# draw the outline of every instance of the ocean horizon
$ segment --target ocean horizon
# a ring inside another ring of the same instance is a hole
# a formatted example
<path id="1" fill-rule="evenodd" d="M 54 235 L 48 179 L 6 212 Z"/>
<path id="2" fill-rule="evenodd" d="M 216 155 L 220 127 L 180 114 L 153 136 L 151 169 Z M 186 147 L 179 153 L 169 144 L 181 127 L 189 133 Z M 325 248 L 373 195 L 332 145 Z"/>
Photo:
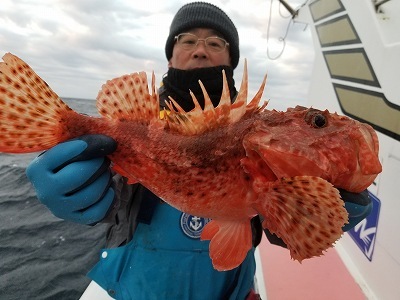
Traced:
<path id="1" fill-rule="evenodd" d="M 40 153 L 22 154 L 15 155 L 0 153 L 0 255 L 1 259 L 0 268 L 0 299 L 11 300 L 42 300 L 79 299 L 91 280 L 85 276 L 98 260 L 100 251 L 104 246 L 106 225 L 87 226 L 61 220 L 53 216 L 49 210 L 38 201 L 32 186 L 26 177 L 25 170 L 30 161 Z M 70 107 L 79 112 L 97 116 L 95 100 L 70 98 L 62 98 Z"/>

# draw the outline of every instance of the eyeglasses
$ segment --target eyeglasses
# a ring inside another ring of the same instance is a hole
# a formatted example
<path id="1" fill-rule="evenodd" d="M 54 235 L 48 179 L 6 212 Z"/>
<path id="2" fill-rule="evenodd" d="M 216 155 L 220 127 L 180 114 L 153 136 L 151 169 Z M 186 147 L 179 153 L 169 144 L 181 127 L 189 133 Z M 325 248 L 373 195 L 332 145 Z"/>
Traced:
<path id="1" fill-rule="evenodd" d="M 214 52 L 221 52 L 230 44 L 224 39 L 216 36 L 214 37 L 208 37 L 204 39 L 202 39 L 193 34 L 189 33 L 182 33 L 176 36 L 175 35 L 175 40 L 179 46 L 186 50 L 192 50 L 197 47 L 197 46 L 200 41 L 204 41 L 205 45 L 206 48 Z"/>

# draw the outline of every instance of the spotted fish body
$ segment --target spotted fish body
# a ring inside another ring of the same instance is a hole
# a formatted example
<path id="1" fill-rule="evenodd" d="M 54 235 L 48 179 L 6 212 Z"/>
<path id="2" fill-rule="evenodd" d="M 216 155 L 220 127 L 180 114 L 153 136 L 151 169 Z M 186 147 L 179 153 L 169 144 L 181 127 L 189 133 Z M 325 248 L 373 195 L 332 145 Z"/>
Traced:
<path id="1" fill-rule="evenodd" d="M 347 221 L 347 213 L 336 187 L 359 193 L 370 185 L 381 169 L 378 157 L 378 143 L 376 134 L 370 126 L 342 116 L 324 111 L 299 107 L 284 112 L 270 111 L 259 105 L 265 80 L 253 100 L 247 105 L 247 69 L 235 103 L 231 104 L 226 79 L 219 106 L 214 108 L 203 86 L 206 106 L 202 110 L 194 96 L 195 109 L 185 113 L 172 98 L 169 114 L 160 119 L 158 94 L 156 94 L 153 74 L 150 94 L 145 73 L 135 73 L 110 80 L 102 88 L 97 98 L 97 106 L 102 117 L 90 117 L 71 110 L 26 63 L 11 54 L 6 54 L 0 64 L 0 153 L 24 153 L 44 150 L 66 140 L 86 134 L 103 134 L 113 137 L 118 142 L 118 148 L 110 157 L 115 171 L 129 178 L 130 183 L 139 182 L 170 204 L 183 212 L 214 219 L 203 228 L 202 239 L 210 239 L 210 255 L 217 270 L 230 270 L 242 262 L 252 245 L 250 218 L 259 214 L 263 220 L 263 227 L 277 234 L 287 245 L 293 258 L 299 260 L 320 255 L 342 235 L 342 227 Z"/>

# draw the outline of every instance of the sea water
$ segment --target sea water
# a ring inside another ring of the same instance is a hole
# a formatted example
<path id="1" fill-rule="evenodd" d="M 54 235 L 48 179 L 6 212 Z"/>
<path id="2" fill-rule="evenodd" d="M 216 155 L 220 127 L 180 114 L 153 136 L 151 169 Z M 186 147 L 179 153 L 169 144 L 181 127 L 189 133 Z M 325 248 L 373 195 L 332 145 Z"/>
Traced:
<path id="1" fill-rule="evenodd" d="M 53 216 L 46 207 L 37 200 L 35 193 L 25 174 L 25 169 L 29 163 L 38 153 L 17 155 L 0 154 L 0 300 L 48 299 L 67 300 L 78 299 L 90 281 L 85 275 L 97 261 L 100 249 L 104 246 L 106 225 L 87 226 L 61 220 Z M 74 110 L 91 115 L 96 115 L 95 100 L 69 99 L 65 100 Z"/>

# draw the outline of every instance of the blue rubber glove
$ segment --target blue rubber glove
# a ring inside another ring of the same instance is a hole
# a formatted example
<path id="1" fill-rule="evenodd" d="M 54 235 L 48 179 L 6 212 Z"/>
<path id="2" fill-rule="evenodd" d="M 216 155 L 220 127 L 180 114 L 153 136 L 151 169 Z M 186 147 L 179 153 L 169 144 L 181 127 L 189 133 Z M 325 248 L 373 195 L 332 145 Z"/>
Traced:
<path id="1" fill-rule="evenodd" d="M 116 141 L 106 135 L 86 135 L 60 144 L 41 154 L 30 163 L 26 171 L 27 176 L 36 191 L 38 199 L 57 217 L 66 220 L 78 223 L 91 225 L 100 221 L 105 217 L 112 206 L 114 198 L 114 190 L 110 187 L 112 175 L 109 166 L 111 161 L 105 156 L 114 152 L 117 146 Z"/>
<path id="2" fill-rule="evenodd" d="M 345 209 L 347 210 L 349 218 L 348 223 L 342 227 L 343 231 L 347 231 L 351 229 L 356 226 L 356 225 L 370 214 L 372 210 L 372 202 L 370 198 L 367 189 L 360 193 L 352 193 L 342 189 L 338 189 L 343 200 L 345 204 Z"/>

